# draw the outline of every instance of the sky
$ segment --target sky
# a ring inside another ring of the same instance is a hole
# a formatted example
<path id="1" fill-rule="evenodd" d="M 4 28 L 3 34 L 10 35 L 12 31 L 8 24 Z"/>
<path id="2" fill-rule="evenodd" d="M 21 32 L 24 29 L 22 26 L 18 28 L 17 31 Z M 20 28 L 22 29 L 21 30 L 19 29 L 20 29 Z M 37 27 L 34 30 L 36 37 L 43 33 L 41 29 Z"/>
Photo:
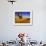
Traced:
<path id="1" fill-rule="evenodd" d="M 30 16 L 30 12 L 17 12 L 14 14 L 19 14 L 19 13 L 23 15 L 24 16 Z"/>

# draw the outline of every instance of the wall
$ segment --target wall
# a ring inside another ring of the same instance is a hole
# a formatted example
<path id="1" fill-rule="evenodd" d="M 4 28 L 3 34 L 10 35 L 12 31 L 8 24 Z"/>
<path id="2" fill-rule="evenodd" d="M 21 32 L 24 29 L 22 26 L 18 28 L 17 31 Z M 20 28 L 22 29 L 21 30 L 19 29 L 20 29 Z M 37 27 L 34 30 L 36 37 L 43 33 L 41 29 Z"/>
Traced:
<path id="1" fill-rule="evenodd" d="M 45 37 L 46 33 L 46 20 L 45 22 L 46 18 L 46 12 L 45 14 L 46 10 L 46 1 L 44 0 L 17 0 L 16 3 L 13 4 L 13 5 L 9 2 L 6 0 L 0 0 L 0 40 L 9 40 L 13 39 L 13 40 L 18 36 L 16 35 L 20 32 L 24 32 L 30 34 L 32 39 L 35 40 L 40 41 L 41 40 L 45 41 L 46 39 L 46 35 Z M 23 10 L 28 10 L 33 9 L 33 25 L 31 26 L 15 26 L 14 23 L 14 17 L 15 15 L 14 14 L 16 10 L 20 10 L 18 9 Z"/>

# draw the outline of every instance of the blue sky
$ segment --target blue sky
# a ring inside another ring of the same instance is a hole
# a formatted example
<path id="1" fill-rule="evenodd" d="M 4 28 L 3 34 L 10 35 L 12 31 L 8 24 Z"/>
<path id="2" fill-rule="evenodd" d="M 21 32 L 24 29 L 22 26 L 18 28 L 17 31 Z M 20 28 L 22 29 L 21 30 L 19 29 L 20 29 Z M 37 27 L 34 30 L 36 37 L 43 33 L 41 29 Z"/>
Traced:
<path id="1" fill-rule="evenodd" d="M 19 13 L 23 15 L 24 16 L 30 16 L 30 12 L 15 12 L 15 14 L 19 14 Z"/>

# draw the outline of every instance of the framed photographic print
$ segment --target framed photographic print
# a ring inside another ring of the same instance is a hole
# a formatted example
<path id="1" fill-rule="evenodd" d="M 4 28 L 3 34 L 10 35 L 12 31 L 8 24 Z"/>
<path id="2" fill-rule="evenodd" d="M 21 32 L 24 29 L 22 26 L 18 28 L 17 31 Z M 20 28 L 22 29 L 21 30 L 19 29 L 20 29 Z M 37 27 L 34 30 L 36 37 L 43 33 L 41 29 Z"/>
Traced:
<path id="1" fill-rule="evenodd" d="M 29 11 L 16 11 L 15 14 L 15 25 L 32 25 L 33 20 L 32 11 L 31 12 Z"/>

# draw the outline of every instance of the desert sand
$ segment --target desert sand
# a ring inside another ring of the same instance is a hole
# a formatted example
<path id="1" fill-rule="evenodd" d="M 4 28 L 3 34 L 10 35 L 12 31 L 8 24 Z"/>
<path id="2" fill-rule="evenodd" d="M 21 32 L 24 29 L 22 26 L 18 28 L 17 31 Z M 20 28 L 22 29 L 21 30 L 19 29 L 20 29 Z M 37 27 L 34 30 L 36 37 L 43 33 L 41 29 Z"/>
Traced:
<path id="1" fill-rule="evenodd" d="M 30 18 L 26 18 L 22 17 L 24 18 L 15 18 L 15 23 L 30 23 L 31 18 L 30 20 Z M 32 21 L 31 20 L 31 22 L 32 22 Z"/>

